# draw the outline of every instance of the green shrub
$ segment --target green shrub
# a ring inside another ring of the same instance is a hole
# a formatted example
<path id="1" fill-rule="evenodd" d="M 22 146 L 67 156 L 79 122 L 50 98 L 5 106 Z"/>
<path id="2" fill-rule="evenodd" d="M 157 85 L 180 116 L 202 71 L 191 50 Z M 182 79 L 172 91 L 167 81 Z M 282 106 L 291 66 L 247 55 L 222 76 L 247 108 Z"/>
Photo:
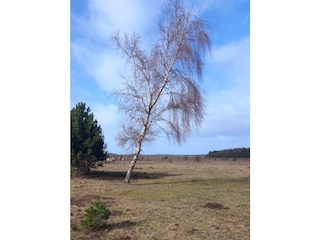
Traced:
<path id="1" fill-rule="evenodd" d="M 84 227 L 91 229 L 97 229 L 101 228 L 105 225 L 104 220 L 106 220 L 109 218 L 110 212 L 107 208 L 105 202 L 100 201 L 100 197 L 97 197 L 96 201 L 92 202 L 91 201 L 91 206 L 87 209 L 84 211 L 86 212 L 85 216 L 85 220 L 84 220 L 81 222 Z"/>

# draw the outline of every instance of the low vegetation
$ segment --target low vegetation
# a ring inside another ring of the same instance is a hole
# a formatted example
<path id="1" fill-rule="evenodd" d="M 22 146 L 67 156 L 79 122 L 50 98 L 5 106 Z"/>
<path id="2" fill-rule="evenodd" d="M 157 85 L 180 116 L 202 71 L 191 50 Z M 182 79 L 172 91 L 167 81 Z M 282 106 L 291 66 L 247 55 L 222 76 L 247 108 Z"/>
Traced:
<path id="1" fill-rule="evenodd" d="M 90 207 L 89 208 L 85 210 L 85 219 L 81 221 L 82 225 L 86 228 L 89 229 L 94 230 L 102 228 L 107 225 L 106 224 L 106 220 L 109 218 L 110 212 L 107 208 L 106 203 L 100 200 L 100 199 L 99 195 L 96 200 L 97 201 L 92 202 Z"/>
<path id="2" fill-rule="evenodd" d="M 71 178 L 71 239 L 190 239 L 250 239 L 250 159 L 239 159 L 235 161 L 222 159 L 213 159 L 202 156 L 175 156 L 165 155 L 167 156 L 145 156 L 138 161 L 132 176 L 132 180 L 130 186 L 123 181 L 129 160 L 117 161 L 113 164 L 105 164 L 101 167 L 91 170 L 90 175 Z M 100 196 L 100 201 L 106 204 L 110 213 L 108 220 L 103 227 L 96 229 L 84 229 L 81 223 L 86 219 L 86 210 L 98 196 Z"/>

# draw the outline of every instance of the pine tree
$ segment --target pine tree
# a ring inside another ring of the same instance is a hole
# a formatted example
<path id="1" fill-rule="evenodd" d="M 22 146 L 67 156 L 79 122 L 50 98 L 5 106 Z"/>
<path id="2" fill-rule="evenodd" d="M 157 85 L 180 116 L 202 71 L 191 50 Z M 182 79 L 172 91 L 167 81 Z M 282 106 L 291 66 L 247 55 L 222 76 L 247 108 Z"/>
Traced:
<path id="1" fill-rule="evenodd" d="M 94 118 L 94 116 L 89 107 L 86 107 L 85 103 L 79 102 L 71 111 L 71 170 L 76 171 L 80 174 L 85 174 L 90 172 L 90 166 L 95 162 L 100 161 L 105 159 L 106 155 L 106 145 L 104 141 L 104 136 L 101 127 L 98 123 Z"/>

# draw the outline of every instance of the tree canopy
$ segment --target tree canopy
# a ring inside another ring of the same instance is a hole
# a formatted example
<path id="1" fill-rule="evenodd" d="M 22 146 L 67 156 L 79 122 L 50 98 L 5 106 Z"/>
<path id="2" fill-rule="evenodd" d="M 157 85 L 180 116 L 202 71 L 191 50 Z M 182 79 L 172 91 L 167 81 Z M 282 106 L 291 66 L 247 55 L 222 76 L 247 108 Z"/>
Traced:
<path id="1" fill-rule="evenodd" d="M 250 148 L 235 148 L 233 149 L 227 149 L 223 150 L 209 151 L 210 152 L 206 155 L 209 157 L 214 158 L 223 158 L 221 157 L 228 158 L 250 158 Z"/>
<path id="2" fill-rule="evenodd" d="M 185 141 L 190 133 L 192 128 L 200 126 L 203 120 L 204 110 L 204 102 L 201 89 L 199 84 L 202 76 L 205 55 L 210 49 L 210 41 L 208 32 L 209 24 L 201 19 L 195 11 L 185 8 L 181 0 L 169 0 L 163 8 L 161 18 L 158 25 L 158 35 L 150 51 L 141 48 L 139 37 L 134 34 L 130 37 L 125 33 L 123 37 L 118 34 L 114 35 L 112 39 L 115 45 L 124 55 L 132 69 L 132 76 L 127 78 L 123 88 L 115 92 L 120 104 L 120 108 L 126 116 L 126 120 L 122 125 L 122 129 L 118 138 L 118 143 L 123 146 L 127 145 L 136 150 L 125 180 L 129 183 L 131 173 L 141 151 L 142 143 L 153 141 L 159 134 L 164 133 L 171 140 L 179 144 Z"/>
<path id="3" fill-rule="evenodd" d="M 86 107 L 86 103 L 80 102 L 71 110 L 71 169 L 81 174 L 90 173 L 90 166 L 95 162 L 100 161 L 105 159 L 106 155 L 106 145 L 104 141 L 104 136 L 101 127 L 98 123 L 94 118 L 94 116 L 89 107 Z"/>

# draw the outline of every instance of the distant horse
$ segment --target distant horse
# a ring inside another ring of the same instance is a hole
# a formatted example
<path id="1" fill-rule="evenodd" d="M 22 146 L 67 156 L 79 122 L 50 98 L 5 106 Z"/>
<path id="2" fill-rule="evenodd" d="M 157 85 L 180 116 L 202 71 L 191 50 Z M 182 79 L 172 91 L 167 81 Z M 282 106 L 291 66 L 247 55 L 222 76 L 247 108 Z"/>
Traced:
<path id="1" fill-rule="evenodd" d="M 112 164 L 110 163 L 114 164 L 115 162 L 115 158 L 113 157 L 108 157 L 106 160 L 107 164 Z"/>

